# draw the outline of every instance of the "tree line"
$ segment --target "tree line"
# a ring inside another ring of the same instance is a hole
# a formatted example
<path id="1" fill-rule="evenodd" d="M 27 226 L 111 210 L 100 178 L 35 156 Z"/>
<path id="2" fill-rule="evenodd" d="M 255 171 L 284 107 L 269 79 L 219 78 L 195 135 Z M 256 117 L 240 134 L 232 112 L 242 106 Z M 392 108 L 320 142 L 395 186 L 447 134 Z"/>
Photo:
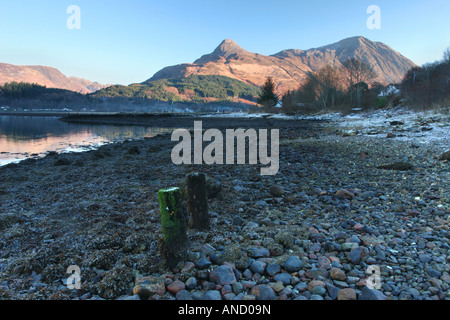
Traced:
<path id="1" fill-rule="evenodd" d="M 350 58 L 343 62 L 341 66 L 328 65 L 308 74 L 305 82 L 296 90 L 289 91 L 280 97 L 275 91 L 276 86 L 272 78 L 268 77 L 260 92 L 258 102 L 263 108 L 265 112 L 272 112 L 281 111 L 285 113 L 309 113 L 323 111 L 348 111 L 355 108 L 362 109 L 380 108 L 396 106 L 402 103 L 412 107 L 425 109 L 450 106 L 450 48 L 445 51 L 443 60 L 413 68 L 406 74 L 402 82 L 385 86 L 377 81 L 377 75 L 370 63 L 354 58 Z M 386 90 L 394 87 L 401 90 Z"/>

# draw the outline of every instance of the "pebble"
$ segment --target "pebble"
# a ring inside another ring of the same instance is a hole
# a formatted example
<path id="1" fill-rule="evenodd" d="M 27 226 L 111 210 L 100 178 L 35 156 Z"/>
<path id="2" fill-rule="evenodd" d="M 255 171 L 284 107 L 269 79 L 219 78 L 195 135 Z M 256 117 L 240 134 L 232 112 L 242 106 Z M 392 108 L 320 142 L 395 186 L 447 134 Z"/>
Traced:
<path id="1" fill-rule="evenodd" d="M 211 281 L 219 285 L 231 285 L 237 281 L 236 276 L 234 272 L 232 267 L 228 265 L 222 265 L 211 271 L 209 277 Z"/>
<path id="2" fill-rule="evenodd" d="M 284 264 L 284 269 L 287 271 L 292 273 L 295 272 L 299 271 L 302 267 L 302 263 L 299 257 L 297 256 L 290 256 L 286 261 Z"/>

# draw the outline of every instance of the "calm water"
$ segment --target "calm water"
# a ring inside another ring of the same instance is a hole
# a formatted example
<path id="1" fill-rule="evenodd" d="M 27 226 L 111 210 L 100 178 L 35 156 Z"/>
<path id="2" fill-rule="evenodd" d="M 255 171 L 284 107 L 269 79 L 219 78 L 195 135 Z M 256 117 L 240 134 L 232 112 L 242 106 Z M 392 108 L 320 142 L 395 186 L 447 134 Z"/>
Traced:
<path id="1" fill-rule="evenodd" d="M 173 131 L 173 129 L 161 128 L 150 128 L 139 126 L 124 126 L 102 125 L 78 124 L 72 124 L 61 121 L 56 117 L 9 116 L 0 116 L 0 166 L 32 157 L 44 156 L 48 151 L 55 151 L 59 153 L 74 152 L 81 152 L 97 148 L 102 145 L 132 139 L 138 139 L 155 136 L 159 134 Z"/>

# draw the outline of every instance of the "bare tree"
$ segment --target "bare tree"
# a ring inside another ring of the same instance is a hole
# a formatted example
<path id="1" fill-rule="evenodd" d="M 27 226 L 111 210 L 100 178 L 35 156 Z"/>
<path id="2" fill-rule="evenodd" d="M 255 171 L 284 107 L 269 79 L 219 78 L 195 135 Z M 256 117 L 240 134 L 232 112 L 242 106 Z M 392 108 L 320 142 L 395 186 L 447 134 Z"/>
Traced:
<path id="1" fill-rule="evenodd" d="M 326 110 L 328 106 L 334 107 L 336 102 L 337 93 L 342 87 L 342 78 L 340 73 L 338 69 L 332 66 L 328 65 L 314 73 L 310 73 L 309 76 L 311 80 L 315 87 L 322 105 Z"/>
<path id="2" fill-rule="evenodd" d="M 364 61 L 359 60 L 355 58 L 350 58 L 343 63 L 343 70 L 351 96 L 352 105 L 358 107 L 360 106 L 363 90 L 371 86 L 374 81 L 376 77 L 376 73 L 374 71 L 372 66 L 368 63 Z"/>

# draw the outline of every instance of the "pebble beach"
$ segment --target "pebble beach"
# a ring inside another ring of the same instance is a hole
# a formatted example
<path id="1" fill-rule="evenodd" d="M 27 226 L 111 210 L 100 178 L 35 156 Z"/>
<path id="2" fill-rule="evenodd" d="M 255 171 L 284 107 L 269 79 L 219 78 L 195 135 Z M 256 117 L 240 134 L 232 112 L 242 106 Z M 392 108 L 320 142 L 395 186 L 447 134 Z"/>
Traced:
<path id="1" fill-rule="evenodd" d="M 449 115 L 432 115 L 425 117 L 386 117 L 376 123 L 362 117 L 332 118 L 325 121 L 273 118 L 240 119 L 203 117 L 204 127 L 229 128 L 238 127 L 280 129 L 280 169 L 276 176 L 261 176 L 259 165 L 174 165 L 171 160 L 171 152 L 175 144 L 168 133 L 152 138 L 107 145 L 88 152 L 61 154 L 52 153 L 43 158 L 30 159 L 0 168 L 0 299 L 9 300 L 424 300 L 450 300 L 450 194 Z M 186 174 L 199 171 L 207 175 L 210 229 L 206 231 L 189 230 L 186 257 L 174 270 L 165 269 L 159 247 L 161 240 L 160 210 L 157 197 L 158 189 L 184 187 Z M 71 290 L 67 285 L 69 266 L 79 266 L 81 289 Z M 164 126 L 183 127 L 194 124 L 192 118 L 170 124 L 173 119 L 164 119 Z M 367 271 L 376 270 L 377 287 L 367 286 L 374 274 Z M 147 120 L 140 121 L 139 125 L 152 125 Z"/>

